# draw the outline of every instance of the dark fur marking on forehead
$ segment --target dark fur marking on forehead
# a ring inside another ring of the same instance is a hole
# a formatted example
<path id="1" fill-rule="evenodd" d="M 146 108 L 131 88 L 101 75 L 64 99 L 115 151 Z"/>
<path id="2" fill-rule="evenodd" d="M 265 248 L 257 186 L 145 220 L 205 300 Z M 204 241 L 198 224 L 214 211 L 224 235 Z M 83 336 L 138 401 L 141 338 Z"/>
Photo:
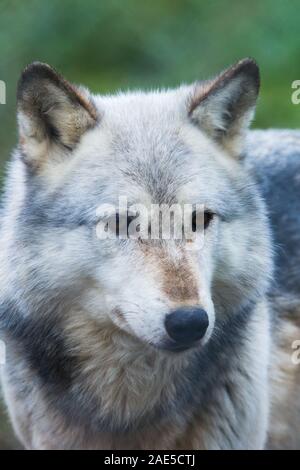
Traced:
<path id="1" fill-rule="evenodd" d="M 131 142 L 135 139 L 130 135 L 126 136 L 118 136 L 114 138 L 112 145 L 114 152 L 117 156 L 116 159 L 122 159 L 125 164 L 121 170 L 123 175 L 130 183 L 134 182 L 146 191 L 151 196 L 153 204 L 172 203 L 176 201 L 176 193 L 182 186 L 190 181 L 190 176 L 182 169 L 190 155 L 189 150 L 183 141 L 179 139 L 175 131 L 173 136 L 167 138 L 168 146 L 160 144 L 166 138 L 163 133 L 156 135 L 143 135 L 135 142 Z"/>

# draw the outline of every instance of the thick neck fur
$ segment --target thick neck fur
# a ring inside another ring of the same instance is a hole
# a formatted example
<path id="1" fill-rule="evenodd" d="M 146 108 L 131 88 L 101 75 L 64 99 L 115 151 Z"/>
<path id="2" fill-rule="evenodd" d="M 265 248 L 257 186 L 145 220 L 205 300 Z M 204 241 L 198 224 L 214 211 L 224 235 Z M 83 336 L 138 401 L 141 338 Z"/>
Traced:
<path id="1" fill-rule="evenodd" d="M 101 432 L 123 436 L 137 430 L 141 431 L 154 422 L 158 425 L 168 422 L 187 425 L 190 421 L 195 409 L 209 406 L 209 401 L 213 401 L 214 392 L 210 388 L 210 382 L 222 382 L 229 367 L 226 360 L 227 354 L 231 353 L 245 345 L 245 339 L 241 333 L 251 324 L 255 305 L 249 304 L 232 316 L 230 321 L 222 325 L 222 336 L 218 335 L 218 325 L 215 335 L 203 350 L 193 350 L 183 354 L 169 353 L 157 350 L 122 332 L 110 324 L 100 324 L 81 311 L 72 310 L 63 322 L 57 318 L 57 310 L 40 319 L 20 319 L 8 327 L 10 334 L 22 344 L 31 366 L 38 375 L 41 383 L 48 395 L 47 399 L 65 415 L 66 419 L 86 426 L 96 434 Z M 58 394 L 61 398 L 57 403 L 54 396 Z"/>

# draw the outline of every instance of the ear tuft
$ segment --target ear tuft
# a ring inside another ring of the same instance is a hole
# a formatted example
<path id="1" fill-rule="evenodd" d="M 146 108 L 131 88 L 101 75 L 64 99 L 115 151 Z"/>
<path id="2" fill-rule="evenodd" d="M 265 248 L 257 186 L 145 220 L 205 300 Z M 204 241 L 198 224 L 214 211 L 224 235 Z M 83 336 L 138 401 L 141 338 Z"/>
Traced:
<path id="1" fill-rule="evenodd" d="M 189 115 L 192 120 L 212 138 L 221 145 L 222 145 L 231 153 L 235 155 L 239 154 L 241 150 L 241 140 L 253 117 L 260 84 L 260 78 L 259 69 L 254 59 L 246 58 L 235 64 L 215 78 L 209 81 L 197 83 L 195 86 L 189 102 Z"/>
<path id="2" fill-rule="evenodd" d="M 97 111 L 87 91 L 82 88 L 76 87 L 68 82 L 53 69 L 49 65 L 38 62 L 34 62 L 24 70 L 19 80 L 17 94 L 18 116 L 20 139 L 23 153 L 29 162 L 36 161 L 42 158 L 46 159 L 53 145 L 59 146 L 62 150 L 72 150 L 84 132 L 95 125 L 98 119 Z"/>

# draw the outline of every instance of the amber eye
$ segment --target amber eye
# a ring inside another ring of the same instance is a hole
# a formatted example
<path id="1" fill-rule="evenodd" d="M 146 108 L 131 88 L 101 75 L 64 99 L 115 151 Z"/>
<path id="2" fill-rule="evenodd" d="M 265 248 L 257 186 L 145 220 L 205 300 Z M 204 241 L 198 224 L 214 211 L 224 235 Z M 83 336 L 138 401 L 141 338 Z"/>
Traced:
<path id="1" fill-rule="evenodd" d="M 208 211 L 204 211 L 204 229 L 207 229 L 214 216 L 214 214 L 210 211 L 206 210 Z M 197 231 L 197 212 L 195 211 L 193 211 L 192 216 L 192 231 L 195 232 Z"/>

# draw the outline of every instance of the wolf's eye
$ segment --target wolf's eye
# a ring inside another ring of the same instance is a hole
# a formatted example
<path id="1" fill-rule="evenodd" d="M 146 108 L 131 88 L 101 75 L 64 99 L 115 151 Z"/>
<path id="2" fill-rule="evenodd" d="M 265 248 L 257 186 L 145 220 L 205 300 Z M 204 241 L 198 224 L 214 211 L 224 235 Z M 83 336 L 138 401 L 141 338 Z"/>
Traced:
<path id="1" fill-rule="evenodd" d="M 204 229 L 207 229 L 214 216 L 214 214 L 210 211 L 206 210 L 208 211 L 204 211 L 203 222 Z M 197 219 L 197 212 L 195 211 L 193 211 L 192 216 L 192 231 L 195 232 L 197 231 L 197 226 L 199 226 Z"/>

